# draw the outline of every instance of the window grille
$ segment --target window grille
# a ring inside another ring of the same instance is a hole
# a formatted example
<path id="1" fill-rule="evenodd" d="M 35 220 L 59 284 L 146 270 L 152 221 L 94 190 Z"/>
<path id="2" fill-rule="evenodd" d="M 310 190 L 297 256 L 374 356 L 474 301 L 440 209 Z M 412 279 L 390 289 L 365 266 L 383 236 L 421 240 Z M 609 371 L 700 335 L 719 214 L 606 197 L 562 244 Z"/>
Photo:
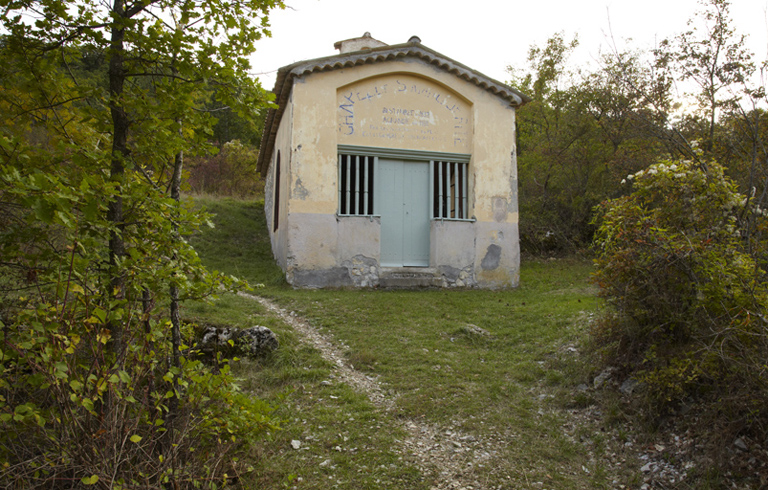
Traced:
<path id="1" fill-rule="evenodd" d="M 365 216 L 374 215 L 374 177 L 377 157 L 372 156 L 341 154 L 339 158 L 339 215 Z"/>
<path id="2" fill-rule="evenodd" d="M 439 219 L 468 219 L 467 178 L 468 164 L 448 161 L 431 161 L 432 195 L 433 208 L 432 217 Z"/>

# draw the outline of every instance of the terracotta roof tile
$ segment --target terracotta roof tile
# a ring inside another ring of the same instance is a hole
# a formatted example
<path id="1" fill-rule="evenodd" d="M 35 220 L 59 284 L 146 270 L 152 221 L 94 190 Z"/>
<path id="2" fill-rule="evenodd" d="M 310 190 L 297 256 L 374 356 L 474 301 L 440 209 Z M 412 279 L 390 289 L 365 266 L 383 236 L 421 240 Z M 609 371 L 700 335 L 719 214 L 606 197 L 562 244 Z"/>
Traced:
<path id="1" fill-rule="evenodd" d="M 289 98 L 294 78 L 302 77 L 312 73 L 329 71 L 361 65 L 406 59 L 407 58 L 416 58 L 435 66 L 471 83 L 505 100 L 513 107 L 518 107 L 530 101 L 529 97 L 506 85 L 424 46 L 419 41 L 387 46 L 297 62 L 279 69 L 273 92 L 276 97 L 277 109 L 270 109 L 266 119 L 257 168 L 264 175 L 268 169 L 276 135 L 284 109 L 285 103 Z"/>

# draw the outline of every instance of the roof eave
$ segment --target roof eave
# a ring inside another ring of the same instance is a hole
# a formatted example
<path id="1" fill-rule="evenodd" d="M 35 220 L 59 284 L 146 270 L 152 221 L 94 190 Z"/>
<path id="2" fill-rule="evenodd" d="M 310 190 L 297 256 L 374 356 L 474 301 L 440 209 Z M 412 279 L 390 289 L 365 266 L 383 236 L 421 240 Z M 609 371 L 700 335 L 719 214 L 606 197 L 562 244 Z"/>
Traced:
<path id="1" fill-rule="evenodd" d="M 290 95 L 293 79 L 312 73 L 328 71 L 376 62 L 389 61 L 409 57 L 420 58 L 488 91 L 510 103 L 516 109 L 533 99 L 508 86 L 416 42 L 410 42 L 396 45 L 386 46 L 297 62 L 279 69 L 273 92 L 276 96 L 277 109 L 270 109 L 265 122 L 263 144 L 259 155 L 257 167 L 261 174 L 265 175 L 269 167 L 269 160 L 274 148 L 274 141 L 284 110 L 285 103 Z"/>

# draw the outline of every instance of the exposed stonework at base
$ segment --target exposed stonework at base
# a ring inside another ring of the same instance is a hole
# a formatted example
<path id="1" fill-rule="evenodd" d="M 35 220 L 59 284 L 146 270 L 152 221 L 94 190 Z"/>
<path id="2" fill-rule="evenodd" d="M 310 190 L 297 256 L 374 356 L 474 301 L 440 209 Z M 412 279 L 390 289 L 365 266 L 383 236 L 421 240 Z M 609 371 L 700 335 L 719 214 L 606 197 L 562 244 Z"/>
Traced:
<path id="1" fill-rule="evenodd" d="M 438 268 L 442 279 L 441 287 L 446 288 L 473 288 L 478 286 L 471 266 L 468 266 L 462 269 L 458 269 L 450 266 L 442 266 Z"/>
<path id="2" fill-rule="evenodd" d="M 370 287 L 375 287 L 379 285 L 379 267 L 378 263 L 375 259 L 367 257 L 361 255 L 357 255 L 350 260 L 342 262 L 342 266 L 347 268 L 353 286 L 365 288 Z"/>
<path id="3" fill-rule="evenodd" d="M 403 267 L 399 268 L 381 268 L 375 260 L 364 256 L 357 256 L 352 259 L 343 262 L 341 266 L 328 269 L 317 269 L 307 270 L 293 269 L 288 276 L 289 283 L 296 288 L 344 288 L 348 287 L 359 288 L 409 289 L 426 288 L 479 288 L 471 265 L 461 269 L 450 266 L 440 266 L 436 268 Z"/>

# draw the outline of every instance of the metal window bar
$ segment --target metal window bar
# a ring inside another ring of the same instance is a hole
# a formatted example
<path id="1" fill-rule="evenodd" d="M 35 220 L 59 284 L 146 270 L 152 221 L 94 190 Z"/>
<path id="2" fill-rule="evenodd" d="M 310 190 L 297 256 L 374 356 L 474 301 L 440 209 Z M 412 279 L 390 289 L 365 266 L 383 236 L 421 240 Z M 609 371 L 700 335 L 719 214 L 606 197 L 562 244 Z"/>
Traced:
<path id="1" fill-rule="evenodd" d="M 378 172 L 379 157 L 376 156 L 371 159 L 373 160 L 371 164 L 372 171 L 371 176 L 371 190 L 372 196 L 370 200 L 371 204 L 370 215 L 373 215 L 379 207 L 378 206 L 377 199 L 379 199 L 378 194 L 375 190 L 376 188 L 374 179 L 377 178 Z"/>
<path id="2" fill-rule="evenodd" d="M 350 155 L 342 154 L 338 160 L 339 214 L 347 216 L 372 216 L 375 205 L 374 179 L 379 158 L 365 155 Z"/>
<path id="3" fill-rule="evenodd" d="M 459 190 L 461 186 L 460 185 L 459 163 L 454 163 L 454 213 L 453 217 L 459 219 L 463 217 L 460 214 L 460 195 Z"/>
<path id="4" fill-rule="evenodd" d="M 354 190 L 353 209 L 350 210 L 350 214 L 360 214 L 360 180 L 361 176 L 360 171 L 360 157 L 356 155 L 354 158 Z"/>
<path id="5" fill-rule="evenodd" d="M 430 161 L 430 188 L 433 208 L 432 212 L 433 218 L 450 219 L 467 219 L 468 213 L 467 205 L 468 201 L 467 191 L 468 185 L 467 163 L 439 161 Z"/>
<path id="6" fill-rule="evenodd" d="M 350 214 L 350 189 L 351 185 L 350 181 L 351 171 L 351 158 L 347 155 L 346 162 L 346 187 L 344 196 L 345 200 L 345 214 Z"/>
<path id="7" fill-rule="evenodd" d="M 365 182 L 364 203 L 365 205 L 364 210 L 364 214 L 369 216 L 373 214 L 373 189 L 374 163 L 374 157 L 365 157 L 366 162 L 365 167 L 366 177 Z"/>
<path id="8" fill-rule="evenodd" d="M 451 191 L 451 167 L 450 162 L 443 162 L 443 166 L 444 198 L 444 208 L 443 217 L 450 219 L 451 215 L 451 201 L 450 197 Z"/>
<path id="9" fill-rule="evenodd" d="M 339 213 L 342 214 L 345 212 L 344 207 L 344 180 L 345 176 L 343 171 L 344 159 L 344 155 L 339 155 L 338 176 L 338 205 Z"/>
<path id="10" fill-rule="evenodd" d="M 431 217 L 434 218 L 436 217 L 436 194 L 434 184 L 435 186 L 435 161 L 430 159 L 429 166 L 429 194 L 431 210 Z"/>
<path id="11" fill-rule="evenodd" d="M 468 197 L 467 193 L 468 183 L 468 164 L 462 164 L 462 190 L 463 188 L 462 197 L 462 219 L 466 219 L 469 217 L 468 212 Z"/>
<path id="12" fill-rule="evenodd" d="M 445 217 L 445 188 L 443 187 L 445 179 L 444 168 L 445 170 L 445 162 L 440 162 L 438 166 L 437 175 L 437 187 L 439 194 L 438 199 L 439 207 L 437 215 L 440 219 Z"/>
<path id="13" fill-rule="evenodd" d="M 368 214 L 368 203 L 367 199 L 368 193 L 369 176 L 368 167 L 368 161 L 369 157 L 362 157 L 361 170 L 362 186 L 361 193 L 361 206 L 360 208 L 361 214 L 366 215 Z"/>

